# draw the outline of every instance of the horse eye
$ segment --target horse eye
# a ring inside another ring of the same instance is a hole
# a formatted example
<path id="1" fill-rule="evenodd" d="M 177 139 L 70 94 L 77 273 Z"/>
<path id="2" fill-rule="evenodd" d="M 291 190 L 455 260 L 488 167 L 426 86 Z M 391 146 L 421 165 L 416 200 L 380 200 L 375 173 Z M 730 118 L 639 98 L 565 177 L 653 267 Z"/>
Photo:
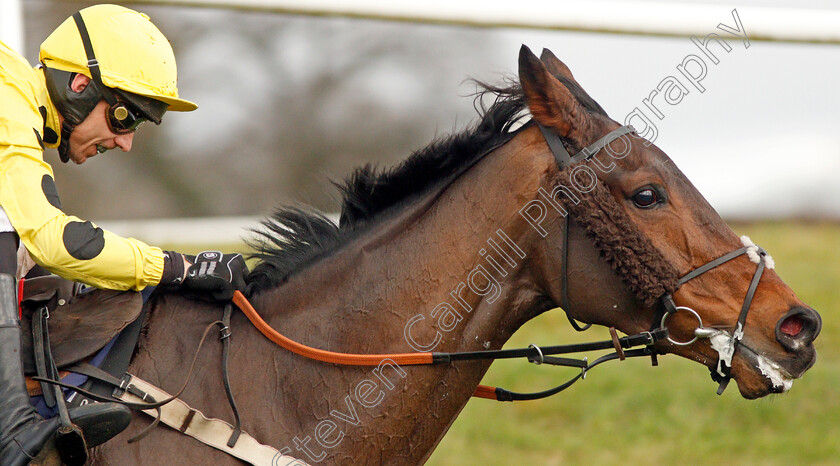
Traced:
<path id="1" fill-rule="evenodd" d="M 650 188 L 646 188 L 637 192 L 633 194 L 632 199 L 634 203 L 637 207 L 644 208 L 648 208 L 658 203 L 659 202 L 659 198 L 657 194 L 654 190 Z"/>

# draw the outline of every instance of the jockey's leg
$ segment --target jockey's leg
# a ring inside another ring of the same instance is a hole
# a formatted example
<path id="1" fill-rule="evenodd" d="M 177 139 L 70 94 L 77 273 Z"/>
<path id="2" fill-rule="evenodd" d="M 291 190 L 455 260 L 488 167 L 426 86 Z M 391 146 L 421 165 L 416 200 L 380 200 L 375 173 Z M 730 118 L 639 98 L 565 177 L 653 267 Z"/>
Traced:
<path id="1" fill-rule="evenodd" d="M 59 417 L 44 421 L 30 404 L 23 373 L 21 353 L 21 334 L 17 301 L 15 276 L 17 239 L 14 233 L 0 233 L 0 465 L 7 466 L 26 465 L 36 456 L 57 430 L 59 426 Z M 70 419 L 84 431 L 88 448 L 102 443 L 123 430 L 131 420 L 131 413 L 126 407 L 112 403 L 93 403 L 70 410 Z"/>

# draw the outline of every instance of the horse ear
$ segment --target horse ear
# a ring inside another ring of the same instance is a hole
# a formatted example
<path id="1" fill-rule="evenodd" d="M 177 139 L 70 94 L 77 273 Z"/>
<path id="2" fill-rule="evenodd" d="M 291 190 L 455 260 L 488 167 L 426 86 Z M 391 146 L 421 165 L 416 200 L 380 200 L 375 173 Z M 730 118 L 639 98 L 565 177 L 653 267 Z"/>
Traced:
<path id="1" fill-rule="evenodd" d="M 548 49 L 544 48 L 541 54 L 540 59 L 545 65 L 549 72 L 556 77 L 564 77 L 574 82 L 575 80 L 569 68 Z"/>
<path id="2" fill-rule="evenodd" d="M 520 50 L 519 59 L 519 79 L 528 104 L 531 115 L 541 125 L 555 129 L 561 137 L 569 138 L 577 142 L 583 140 L 582 135 L 590 125 L 589 117 L 587 113 L 574 96 L 558 79 L 553 76 L 546 66 L 527 46 L 523 45 Z"/>
<path id="3" fill-rule="evenodd" d="M 577 94 L 587 100 L 591 111 L 607 115 L 606 111 L 585 91 L 575 79 L 568 67 L 549 50 L 544 48 L 541 54 L 540 59 L 545 65 L 551 74 L 557 78 L 567 86 L 574 86 Z M 578 100 L 580 103 L 581 99 L 579 96 Z"/>

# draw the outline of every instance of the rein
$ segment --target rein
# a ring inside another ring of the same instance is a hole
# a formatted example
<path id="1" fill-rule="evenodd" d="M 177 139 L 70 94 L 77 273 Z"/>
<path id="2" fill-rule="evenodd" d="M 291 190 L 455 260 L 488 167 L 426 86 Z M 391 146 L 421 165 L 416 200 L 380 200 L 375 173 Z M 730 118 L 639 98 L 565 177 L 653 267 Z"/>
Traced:
<path id="1" fill-rule="evenodd" d="M 377 366 L 385 360 L 389 360 L 401 365 L 427 365 L 448 364 L 459 361 L 492 360 L 501 359 L 524 358 L 537 365 L 545 364 L 559 366 L 580 368 L 580 373 L 568 381 L 552 389 L 534 393 L 515 393 L 501 388 L 479 385 L 472 396 L 506 401 L 530 400 L 544 398 L 560 392 L 578 380 L 585 378 L 588 371 L 606 361 L 631 357 L 650 356 L 655 366 L 657 352 L 652 345 L 668 338 L 668 331 L 665 327 L 633 335 L 619 338 L 614 328 L 609 329 L 613 339 L 587 343 L 539 347 L 533 344 L 526 348 L 449 353 L 441 352 L 400 353 L 388 354 L 354 354 L 334 352 L 313 348 L 294 341 L 276 331 L 266 323 L 243 294 L 237 290 L 232 299 L 253 325 L 267 338 L 282 348 L 306 358 L 340 365 Z M 587 358 L 579 359 L 556 357 L 551 355 L 576 353 L 609 349 L 617 350 L 602 357 L 589 364 Z M 644 348 L 626 351 L 623 350 L 644 345 Z"/>
<path id="2" fill-rule="evenodd" d="M 511 392 L 500 388 L 479 385 L 472 396 L 506 401 L 540 399 L 558 393 L 586 375 L 587 371 L 604 362 L 616 359 L 623 360 L 627 357 L 650 356 L 655 366 L 657 354 L 664 354 L 653 348 L 654 344 L 664 339 L 675 345 L 689 345 L 701 338 L 709 338 L 726 333 L 717 329 L 705 327 L 699 314 L 689 307 L 675 305 L 672 294 L 667 292 L 660 297 L 657 314 L 649 332 L 618 338 L 614 328 L 610 329 L 612 340 L 580 344 L 551 346 L 542 348 L 532 344 L 527 348 L 503 350 L 447 353 L 434 352 L 383 354 L 350 354 L 333 352 L 310 347 L 291 340 L 270 327 L 259 315 L 241 291 L 235 291 L 233 301 L 263 335 L 285 349 L 310 359 L 336 364 L 370 366 L 378 365 L 385 359 L 401 365 L 424 365 L 449 364 L 458 361 L 503 359 L 525 357 L 529 362 L 580 368 L 580 374 L 555 388 L 541 392 L 524 394 Z M 765 268 L 772 268 L 772 261 L 764 250 L 742 236 L 743 247 L 715 259 L 689 272 L 678 279 L 677 286 L 681 285 L 746 253 L 757 266 L 747 292 L 734 330 L 723 348 L 718 349 L 719 359 L 716 370 L 711 370 L 712 379 L 720 384 L 717 393 L 722 394 L 731 379 L 731 360 L 743 336 L 746 318 L 759 282 Z M 574 155 L 570 155 L 558 134 L 542 125 L 538 126 L 561 170 L 571 164 L 587 160 L 620 137 L 636 132 L 632 126 L 623 126 L 609 133 Z M 681 311 L 689 312 L 697 318 L 698 324 L 691 341 L 680 342 L 670 338 L 666 324 L 668 317 Z M 567 289 L 567 274 L 569 217 L 565 216 L 563 223 L 562 270 L 564 285 L 561 290 L 561 305 L 574 329 L 580 331 L 586 330 L 591 324 L 582 327 L 570 316 Z M 616 352 L 601 357 L 590 364 L 587 358 L 579 359 L 555 357 L 551 355 L 610 349 L 615 348 Z M 636 346 L 645 346 L 640 349 L 623 351 Z"/>
<path id="3" fill-rule="evenodd" d="M 306 358 L 340 365 L 377 366 L 387 359 L 401 365 L 434 365 L 468 361 L 525 358 L 532 363 L 578 368 L 581 372 L 564 383 L 548 390 L 531 393 L 516 393 L 497 387 L 478 385 L 472 396 L 500 401 L 536 400 L 556 394 L 585 377 L 588 371 L 604 362 L 631 357 L 651 357 L 652 365 L 657 366 L 657 355 L 665 353 L 653 348 L 657 342 L 665 341 L 682 346 L 689 345 L 700 339 L 725 335 L 729 338 L 719 351 L 719 359 L 716 369 L 711 370 L 712 379 L 720 384 L 717 393 L 721 395 L 731 379 L 731 360 L 743 336 L 746 318 L 759 282 L 765 268 L 774 268 L 770 256 L 746 237 L 741 237 L 743 247 L 735 250 L 694 269 L 678 279 L 679 286 L 744 254 L 757 266 L 747 292 L 734 330 L 731 336 L 719 329 L 704 327 L 700 314 L 688 307 L 675 305 L 671 293 L 665 293 L 659 299 L 660 305 L 649 331 L 619 338 L 614 328 L 609 328 L 612 339 L 587 343 L 539 347 L 533 344 L 527 348 L 449 353 L 441 352 L 426 352 L 383 354 L 352 354 L 335 352 L 313 348 L 290 339 L 268 326 L 241 291 L 235 290 L 232 301 L 266 338 L 285 349 Z M 228 446 L 235 444 L 240 432 L 241 421 L 229 386 L 227 374 L 227 356 L 229 348 L 231 305 L 227 304 L 222 320 L 213 322 L 205 329 L 183 386 L 174 396 L 160 401 L 149 399 L 145 393 L 140 398 L 151 403 L 132 403 L 101 396 L 56 381 L 37 377 L 32 379 L 76 391 L 96 401 L 116 401 L 134 409 L 156 409 L 160 414 L 160 407 L 176 399 L 184 390 L 191 379 L 198 353 L 213 326 L 220 326 L 223 345 L 223 377 L 228 400 L 234 412 L 235 424 Z M 561 170 L 571 164 L 587 160 L 618 138 L 636 131 L 632 126 L 623 126 L 609 133 L 573 156 L 566 150 L 559 135 L 542 125 L 538 125 Z M 666 324 L 668 317 L 681 311 L 689 312 L 699 321 L 692 340 L 683 342 L 670 338 Z M 568 239 L 569 219 L 566 215 L 563 222 L 562 264 L 563 286 L 561 290 L 561 305 L 574 329 L 581 332 L 592 325 L 581 326 L 570 316 L 567 286 Z M 73 370 L 112 384 L 123 390 L 132 390 L 128 383 L 85 367 L 76 366 Z M 590 363 L 587 358 L 578 359 L 559 357 L 553 355 L 603 350 L 616 349 Z M 142 438 L 156 425 L 156 421 L 132 440 Z M 492 151 L 495 147 L 481 155 L 476 162 Z"/>
<path id="4" fill-rule="evenodd" d="M 539 347 L 533 344 L 526 348 L 503 350 L 448 353 L 433 352 L 382 354 L 352 354 L 333 352 L 310 347 L 291 340 L 270 327 L 259 315 L 241 291 L 235 291 L 232 301 L 237 305 L 256 328 L 271 341 L 287 350 L 310 359 L 342 365 L 375 366 L 387 359 L 401 365 L 424 365 L 449 364 L 457 361 L 506 359 L 524 357 L 534 364 L 546 364 L 579 368 L 580 373 L 563 384 L 545 391 L 532 393 L 515 393 L 501 388 L 479 385 L 472 396 L 505 401 L 540 399 L 558 393 L 586 376 L 587 371 L 607 361 L 632 357 L 650 356 L 654 366 L 658 364 L 656 357 L 659 352 L 653 348 L 654 344 L 665 339 L 671 341 L 664 323 L 668 314 L 666 310 L 659 327 L 652 326 L 650 331 L 619 338 L 614 328 L 610 328 L 611 340 L 580 344 Z M 567 151 L 558 135 L 542 125 L 538 125 L 560 168 L 588 159 L 619 137 L 636 132 L 632 126 L 623 126 L 602 137 L 573 156 Z M 576 331 L 587 330 L 592 324 L 581 326 L 568 314 L 567 270 L 569 218 L 565 216 L 563 224 L 563 254 L 562 273 L 564 277 L 564 285 L 561 291 L 561 305 L 567 313 L 568 320 Z M 600 357 L 590 364 L 588 358 L 578 359 L 556 357 L 551 355 L 601 350 L 614 348 L 616 352 Z M 623 351 L 638 346 L 645 346 L 639 349 Z"/>

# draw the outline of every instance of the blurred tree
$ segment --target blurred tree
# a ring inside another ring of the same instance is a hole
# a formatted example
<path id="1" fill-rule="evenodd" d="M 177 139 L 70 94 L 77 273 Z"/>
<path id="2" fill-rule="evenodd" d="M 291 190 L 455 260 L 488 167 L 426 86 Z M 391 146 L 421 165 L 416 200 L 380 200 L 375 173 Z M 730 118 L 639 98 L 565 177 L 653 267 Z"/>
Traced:
<path id="1" fill-rule="evenodd" d="M 88 219 L 266 214 L 276 205 L 300 202 L 328 211 L 336 211 L 335 190 L 328 181 L 345 178 L 353 167 L 369 161 L 389 165 L 428 143 L 434 136 L 454 130 L 457 123 L 473 121 L 472 99 L 463 97 L 474 89 L 460 86 L 465 78 L 475 75 L 493 49 L 493 35 L 481 30 L 333 18 L 314 18 L 208 9 L 127 5 L 148 14 L 173 44 L 179 67 L 179 88 L 182 96 L 199 103 L 199 110 L 190 114 L 169 113 L 160 127 L 146 125 L 138 131 L 133 150 L 128 155 L 111 150 L 80 167 L 60 164 L 53 150 L 46 156 L 55 168 L 59 189 L 66 211 Z M 35 63 L 39 42 L 59 23 L 86 3 L 39 0 L 25 2 L 28 59 Z"/>

